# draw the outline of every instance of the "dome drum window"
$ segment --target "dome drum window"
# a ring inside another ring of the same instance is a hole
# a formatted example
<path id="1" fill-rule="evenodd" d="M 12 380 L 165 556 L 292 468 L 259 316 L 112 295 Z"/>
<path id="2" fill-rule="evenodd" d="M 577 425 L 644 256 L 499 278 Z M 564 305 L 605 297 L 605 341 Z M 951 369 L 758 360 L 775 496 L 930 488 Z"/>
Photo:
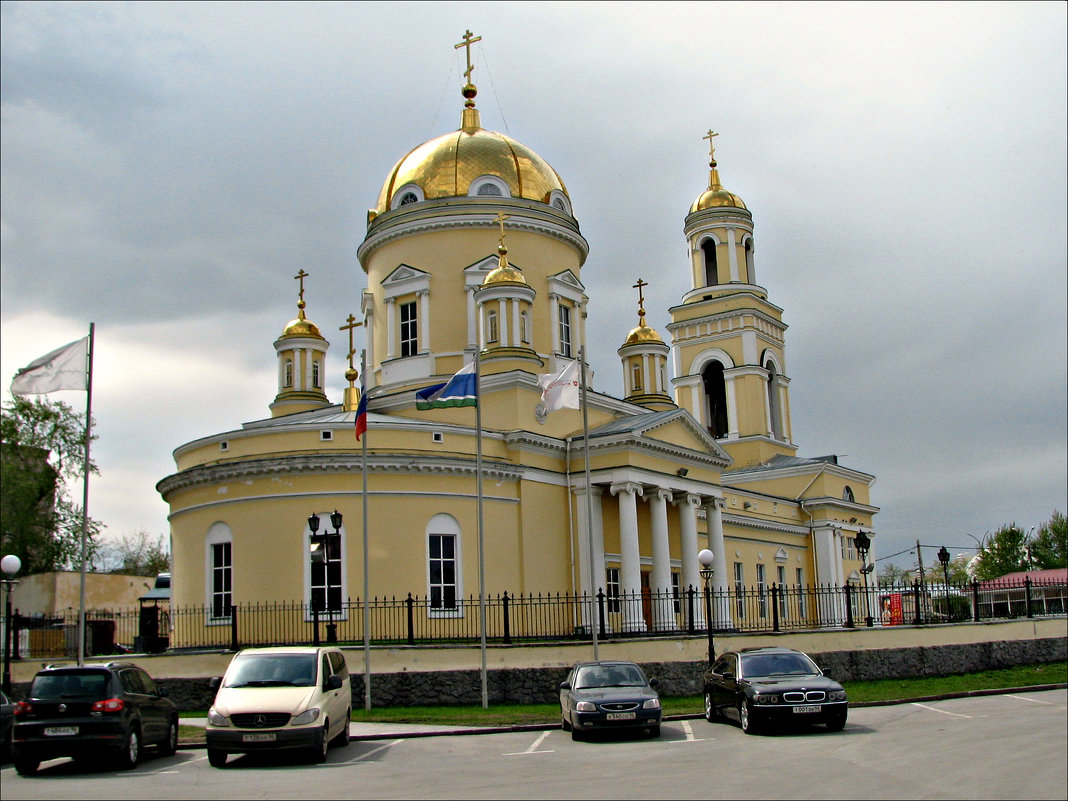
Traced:
<path id="1" fill-rule="evenodd" d="M 511 197 L 511 192 L 507 183 L 499 177 L 491 175 L 482 175 L 471 182 L 468 193 L 469 196 L 486 197 Z"/>
<path id="2" fill-rule="evenodd" d="M 398 189 L 394 194 L 390 208 L 395 209 L 425 200 L 425 196 L 423 191 L 417 184 L 406 184 Z"/>

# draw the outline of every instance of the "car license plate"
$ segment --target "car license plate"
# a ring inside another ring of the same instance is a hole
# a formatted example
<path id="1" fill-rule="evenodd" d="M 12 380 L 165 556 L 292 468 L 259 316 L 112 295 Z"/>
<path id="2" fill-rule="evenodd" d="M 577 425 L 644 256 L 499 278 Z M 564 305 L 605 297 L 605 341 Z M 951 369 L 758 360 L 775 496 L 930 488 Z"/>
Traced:
<path id="1" fill-rule="evenodd" d="M 274 742 L 276 739 L 276 733 L 258 733 L 256 734 L 244 734 L 242 738 L 242 742 Z"/>
<path id="2" fill-rule="evenodd" d="M 46 727 L 43 732 L 44 736 L 54 737 L 59 736 L 73 736 L 78 734 L 78 727 L 72 726 L 66 727 Z"/>
<path id="3" fill-rule="evenodd" d="M 822 707 L 818 705 L 805 705 L 803 706 L 798 706 L 793 708 L 793 712 L 796 714 L 809 714 L 822 712 Z"/>
<path id="4" fill-rule="evenodd" d="M 636 713 L 632 712 L 617 712 L 615 713 L 606 713 L 606 720 L 614 721 L 623 720 L 632 720 L 636 718 Z"/>

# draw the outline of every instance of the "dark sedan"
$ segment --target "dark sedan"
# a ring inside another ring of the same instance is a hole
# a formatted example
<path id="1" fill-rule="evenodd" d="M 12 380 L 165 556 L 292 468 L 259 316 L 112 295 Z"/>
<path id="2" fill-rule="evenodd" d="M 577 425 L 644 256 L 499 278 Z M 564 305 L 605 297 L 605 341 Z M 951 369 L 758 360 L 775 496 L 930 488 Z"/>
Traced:
<path id="1" fill-rule="evenodd" d="M 721 655 L 706 674 L 704 682 L 705 716 L 710 721 L 723 717 L 736 719 L 745 733 L 752 734 L 771 725 L 824 724 L 831 731 L 841 730 L 846 724 L 848 705 L 846 693 L 840 684 L 825 676 L 820 669 L 806 654 L 789 648 L 769 647 L 727 652 Z"/>
<path id="2" fill-rule="evenodd" d="M 642 728 L 653 738 L 660 736 L 662 711 L 656 688 L 659 684 L 657 679 L 648 680 L 638 664 L 627 661 L 596 661 L 576 664 L 559 688 L 562 728 L 571 732 L 573 740 L 582 740 L 590 731 L 614 728 Z"/>

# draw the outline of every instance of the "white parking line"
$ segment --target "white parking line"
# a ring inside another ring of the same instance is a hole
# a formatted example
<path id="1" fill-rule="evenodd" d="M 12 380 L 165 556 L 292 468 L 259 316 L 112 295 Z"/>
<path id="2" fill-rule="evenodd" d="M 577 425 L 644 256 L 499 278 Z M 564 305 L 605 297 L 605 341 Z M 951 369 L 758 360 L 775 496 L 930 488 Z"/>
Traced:
<path id="1" fill-rule="evenodd" d="M 668 741 L 677 743 L 681 742 L 685 743 L 694 742 L 701 742 L 710 740 L 714 738 L 695 738 L 692 727 L 688 720 L 682 720 L 680 723 L 686 735 L 685 740 L 676 740 Z"/>
<path id="2" fill-rule="evenodd" d="M 1018 695 L 1008 694 L 1006 697 L 1012 698 L 1045 705 L 1058 705 L 1048 701 L 1024 697 Z"/>
<path id="3" fill-rule="evenodd" d="M 950 712 L 923 704 L 917 702 L 913 702 L 912 705 L 918 707 L 928 710 L 955 717 L 970 719 L 972 719 L 973 716 Z"/>
<path id="4" fill-rule="evenodd" d="M 506 756 L 527 755 L 532 754 L 539 753 L 543 754 L 548 753 L 554 753 L 554 749 L 545 750 L 543 751 L 537 750 L 539 745 L 548 737 L 552 730 L 548 730 L 541 733 L 526 751 L 522 752 L 513 752 L 502 754 Z"/>

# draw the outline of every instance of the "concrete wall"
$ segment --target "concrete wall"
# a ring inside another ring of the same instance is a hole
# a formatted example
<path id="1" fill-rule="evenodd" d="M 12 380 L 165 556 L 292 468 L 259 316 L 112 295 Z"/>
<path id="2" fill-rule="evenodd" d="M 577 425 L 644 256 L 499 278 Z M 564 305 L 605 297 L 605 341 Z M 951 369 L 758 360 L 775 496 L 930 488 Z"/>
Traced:
<path id="1" fill-rule="evenodd" d="M 56 571 L 22 577 L 12 593 L 11 598 L 13 608 L 23 615 L 52 615 L 77 612 L 80 605 L 80 572 Z M 138 599 L 154 586 L 155 576 L 148 577 L 119 574 L 86 573 L 86 609 L 137 609 Z"/>
<path id="2" fill-rule="evenodd" d="M 1068 620 L 1064 617 L 969 624 L 822 631 L 784 634 L 715 636 L 716 653 L 743 647 L 782 645 L 808 652 L 829 675 L 843 681 L 940 675 L 1068 659 Z M 478 647 L 423 647 L 371 648 L 372 706 L 390 706 L 481 703 L 480 652 Z M 486 654 L 488 689 L 491 702 L 553 702 L 571 664 L 594 657 L 589 643 L 583 645 L 489 646 Z M 641 638 L 599 643 L 598 657 L 628 659 L 639 663 L 662 683 L 661 692 L 667 696 L 700 694 L 702 673 L 707 664 L 707 637 L 684 638 Z M 208 680 L 223 673 L 233 654 L 220 651 L 191 654 L 168 654 L 128 657 L 161 681 L 181 709 L 206 709 L 211 701 Z M 352 676 L 353 708 L 364 707 L 364 653 L 361 647 L 344 648 Z M 12 663 L 15 696 L 21 698 L 40 661 Z"/>

